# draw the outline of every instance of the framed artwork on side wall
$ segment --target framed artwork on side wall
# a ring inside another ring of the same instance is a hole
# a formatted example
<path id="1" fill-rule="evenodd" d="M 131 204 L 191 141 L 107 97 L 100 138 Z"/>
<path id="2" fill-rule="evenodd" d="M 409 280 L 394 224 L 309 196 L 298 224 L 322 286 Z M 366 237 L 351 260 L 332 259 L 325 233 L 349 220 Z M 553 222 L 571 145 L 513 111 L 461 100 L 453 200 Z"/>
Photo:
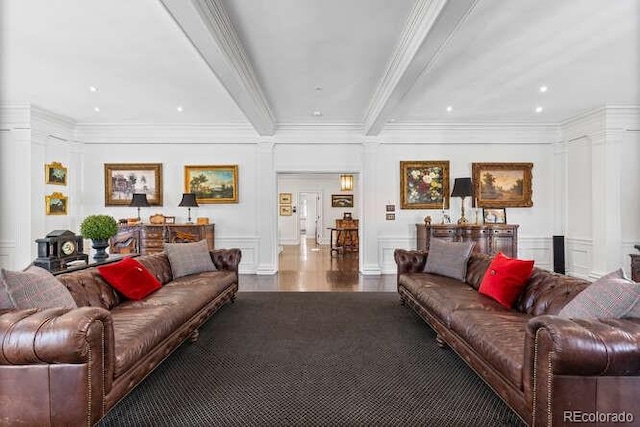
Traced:
<path id="1" fill-rule="evenodd" d="M 201 204 L 213 204 L 238 203 L 238 165 L 220 165 L 210 166 L 186 165 L 184 172 L 184 188 L 186 193 L 195 193 L 197 202 Z"/>
<path id="2" fill-rule="evenodd" d="M 477 207 L 488 208 L 521 207 L 532 207 L 532 173 L 533 163 L 473 163 L 472 168 L 474 191 L 477 202 Z"/>
<path id="3" fill-rule="evenodd" d="M 50 195 L 45 195 L 45 203 L 46 215 L 67 215 L 68 211 L 68 197 L 58 192 L 54 192 Z"/>
<path id="4" fill-rule="evenodd" d="M 45 164 L 45 183 L 48 184 L 60 185 L 67 186 L 67 168 L 58 162 L 53 162 L 49 164 Z"/>
<path id="5" fill-rule="evenodd" d="M 400 161 L 400 188 L 401 196 L 400 209 L 440 209 L 444 210 L 449 208 L 449 161 Z"/>
<path id="6" fill-rule="evenodd" d="M 146 193 L 149 204 L 153 206 L 163 206 L 162 177 L 162 163 L 112 163 L 104 165 L 105 195 L 105 206 L 128 206 L 131 202 L 133 193 Z"/>

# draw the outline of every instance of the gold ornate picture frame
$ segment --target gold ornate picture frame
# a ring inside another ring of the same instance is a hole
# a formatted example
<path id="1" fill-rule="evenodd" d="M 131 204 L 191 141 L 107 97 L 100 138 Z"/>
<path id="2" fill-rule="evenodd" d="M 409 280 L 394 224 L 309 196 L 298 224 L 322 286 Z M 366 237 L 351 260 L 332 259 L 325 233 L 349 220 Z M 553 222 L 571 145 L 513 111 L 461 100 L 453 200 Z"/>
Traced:
<path id="1" fill-rule="evenodd" d="M 186 193 L 191 192 L 196 194 L 196 199 L 199 204 L 215 204 L 238 203 L 238 165 L 218 165 L 210 166 L 188 165 L 184 167 L 184 188 Z"/>
<path id="2" fill-rule="evenodd" d="M 53 162 L 45 165 L 45 183 L 48 184 L 67 186 L 67 167 L 65 167 L 59 162 Z"/>
<path id="3" fill-rule="evenodd" d="M 50 195 L 45 195 L 45 203 L 46 215 L 68 215 L 68 197 L 59 192 L 54 192 Z"/>
<path id="4" fill-rule="evenodd" d="M 449 161 L 400 161 L 400 190 L 401 196 L 400 209 L 439 209 L 444 210 L 449 208 Z"/>
<path id="5" fill-rule="evenodd" d="M 472 171 L 475 197 L 477 202 L 477 207 L 488 208 L 521 207 L 532 207 L 532 173 L 533 163 L 472 163 Z"/>
<path id="6" fill-rule="evenodd" d="M 128 206 L 131 202 L 133 193 L 146 193 L 149 204 L 153 206 L 163 206 L 162 173 L 162 163 L 110 163 L 104 165 L 105 199 L 105 206 Z"/>

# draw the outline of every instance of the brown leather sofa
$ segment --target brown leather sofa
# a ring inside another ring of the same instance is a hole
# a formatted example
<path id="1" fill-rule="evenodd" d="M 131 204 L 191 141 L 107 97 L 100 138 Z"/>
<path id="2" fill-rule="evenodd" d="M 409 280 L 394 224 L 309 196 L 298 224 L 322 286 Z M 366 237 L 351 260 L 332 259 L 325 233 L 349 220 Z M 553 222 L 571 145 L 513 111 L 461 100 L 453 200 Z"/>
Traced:
<path id="1" fill-rule="evenodd" d="M 102 279 L 95 266 L 57 276 L 70 291 L 79 308 L 63 309 L 0 311 L 0 425 L 53 426 L 94 425 L 123 397 L 139 383 L 187 338 L 196 339 L 198 328 L 223 305 L 234 300 L 238 287 L 238 267 L 242 253 L 238 249 L 212 250 L 211 256 L 218 271 L 195 274 L 173 280 L 171 267 L 165 253 L 141 256 L 137 258 L 164 286 L 141 301 L 125 300 Z"/>
<path id="2" fill-rule="evenodd" d="M 398 291 L 403 302 L 414 310 L 437 332 L 437 340 L 453 349 L 528 424 L 534 426 L 580 425 L 585 426 L 615 425 L 602 421 L 625 417 L 625 425 L 640 425 L 640 407 L 637 402 L 640 397 L 640 319 L 567 320 L 556 315 L 569 301 L 588 286 L 589 282 L 535 268 L 524 290 L 511 311 L 477 291 L 492 258 L 474 252 L 468 262 L 465 282 L 423 272 L 428 252 L 395 250 Z"/>

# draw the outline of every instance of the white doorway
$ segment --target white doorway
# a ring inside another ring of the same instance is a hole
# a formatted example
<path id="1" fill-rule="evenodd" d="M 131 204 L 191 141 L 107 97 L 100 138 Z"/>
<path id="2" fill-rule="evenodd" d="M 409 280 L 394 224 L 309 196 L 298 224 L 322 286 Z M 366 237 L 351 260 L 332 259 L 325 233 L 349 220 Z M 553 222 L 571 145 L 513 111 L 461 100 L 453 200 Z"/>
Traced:
<path id="1" fill-rule="evenodd" d="M 320 243 L 322 236 L 322 193 L 315 191 L 305 191 L 299 193 L 300 207 L 300 230 L 300 237 L 306 239 L 313 239 L 316 246 Z"/>

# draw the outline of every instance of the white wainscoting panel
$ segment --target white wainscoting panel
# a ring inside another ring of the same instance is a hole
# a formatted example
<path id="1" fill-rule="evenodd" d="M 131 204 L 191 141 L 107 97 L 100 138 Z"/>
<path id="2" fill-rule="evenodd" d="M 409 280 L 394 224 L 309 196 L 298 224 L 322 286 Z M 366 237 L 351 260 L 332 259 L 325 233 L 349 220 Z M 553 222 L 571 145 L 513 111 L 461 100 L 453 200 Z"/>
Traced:
<path id="1" fill-rule="evenodd" d="M 216 249 L 235 248 L 239 248 L 242 253 L 242 258 L 239 267 L 239 274 L 255 274 L 257 270 L 257 257 L 259 242 L 259 237 L 225 236 L 215 236 L 215 245 Z"/>
<path id="2" fill-rule="evenodd" d="M 533 259 L 535 262 L 535 267 L 551 271 L 553 271 L 553 261 L 552 238 L 548 237 L 519 237 L 518 242 L 518 259 Z"/>
<path id="3" fill-rule="evenodd" d="M 566 264 L 567 274 L 573 276 L 588 280 L 592 269 L 593 240 L 589 239 L 571 238 L 566 238 Z"/>
<path id="4" fill-rule="evenodd" d="M 378 256 L 380 267 L 379 267 L 381 274 L 395 274 L 397 270 L 394 258 L 394 250 L 398 249 L 415 250 L 415 237 L 399 236 L 378 236 L 378 244 L 379 252 Z"/>
<path id="5" fill-rule="evenodd" d="M 0 268 L 12 270 L 17 269 L 13 262 L 14 258 L 14 253 L 16 249 L 16 242 L 14 241 L 4 240 L 0 242 Z"/>

